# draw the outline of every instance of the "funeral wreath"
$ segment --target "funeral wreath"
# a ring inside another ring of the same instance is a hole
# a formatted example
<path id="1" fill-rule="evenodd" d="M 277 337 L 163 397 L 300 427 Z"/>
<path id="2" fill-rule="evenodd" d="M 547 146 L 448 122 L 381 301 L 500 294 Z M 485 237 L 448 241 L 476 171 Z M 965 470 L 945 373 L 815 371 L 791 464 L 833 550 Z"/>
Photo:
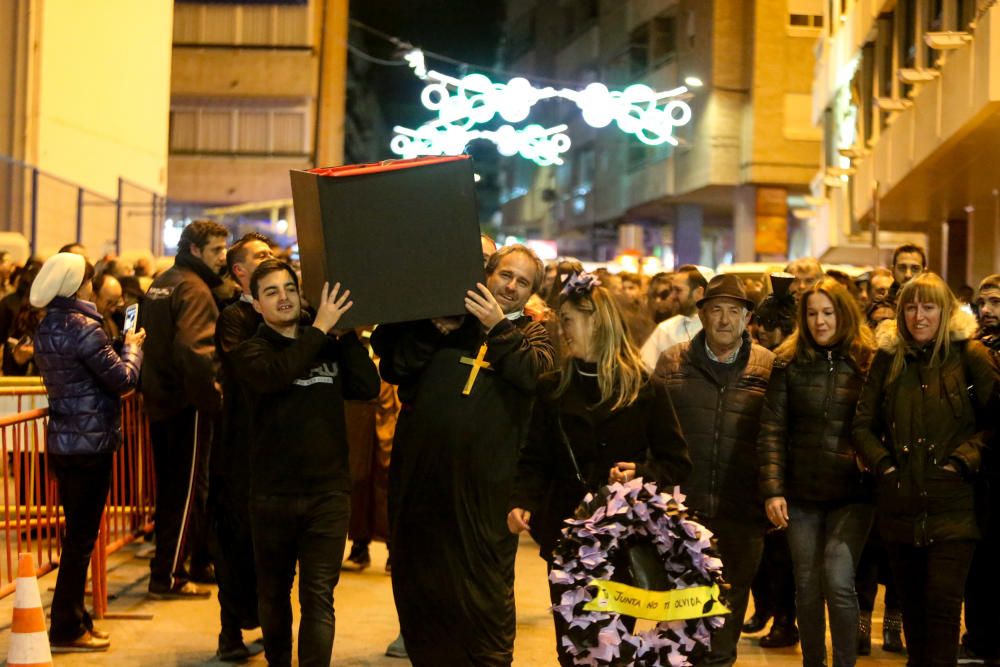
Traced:
<path id="1" fill-rule="evenodd" d="M 676 498 L 639 478 L 603 487 L 597 494 L 587 494 L 574 519 L 569 519 L 554 552 L 553 564 L 549 577 L 559 601 L 552 609 L 567 621 L 567 629 L 559 639 L 560 647 L 578 665 L 689 665 L 710 648 L 712 634 L 724 625 L 727 610 L 719 599 L 723 565 L 712 545 L 712 532 L 689 517 L 681 495 Z M 633 634 L 623 622 L 622 615 L 657 621 L 652 628 Z"/>

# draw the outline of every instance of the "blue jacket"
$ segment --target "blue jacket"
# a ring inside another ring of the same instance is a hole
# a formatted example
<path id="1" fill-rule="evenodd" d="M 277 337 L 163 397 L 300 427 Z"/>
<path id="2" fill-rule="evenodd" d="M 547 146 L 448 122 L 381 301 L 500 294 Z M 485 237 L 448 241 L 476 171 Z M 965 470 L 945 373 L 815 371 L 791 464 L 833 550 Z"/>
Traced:
<path id="1" fill-rule="evenodd" d="M 94 454 L 117 451 L 122 442 L 120 415 L 120 396 L 136 387 L 143 353 L 134 346 L 126 346 L 121 357 L 117 355 L 101 325 L 103 320 L 92 303 L 71 298 L 56 297 L 48 306 L 46 315 L 39 327 L 35 340 L 35 360 L 47 389 L 49 404 L 48 441 L 47 446 L 50 453 L 64 455 Z"/>

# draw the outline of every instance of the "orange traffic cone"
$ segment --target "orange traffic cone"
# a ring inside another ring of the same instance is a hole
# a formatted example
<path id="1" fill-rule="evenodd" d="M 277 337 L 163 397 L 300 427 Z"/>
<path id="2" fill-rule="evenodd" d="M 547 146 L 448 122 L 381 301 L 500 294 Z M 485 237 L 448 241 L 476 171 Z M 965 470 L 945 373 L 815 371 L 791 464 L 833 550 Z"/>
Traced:
<path id="1" fill-rule="evenodd" d="M 53 664 L 37 580 L 32 554 L 19 554 L 19 559 L 12 624 L 7 663 L 8 667 L 34 667 L 49 666 Z"/>

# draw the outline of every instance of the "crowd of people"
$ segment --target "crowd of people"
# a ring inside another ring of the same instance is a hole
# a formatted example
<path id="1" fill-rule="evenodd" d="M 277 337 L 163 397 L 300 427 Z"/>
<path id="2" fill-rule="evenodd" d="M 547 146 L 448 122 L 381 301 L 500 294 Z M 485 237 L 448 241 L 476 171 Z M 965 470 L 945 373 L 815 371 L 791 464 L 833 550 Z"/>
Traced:
<path id="1" fill-rule="evenodd" d="M 150 423 L 157 491 L 155 539 L 148 594 L 155 599 L 205 598 L 217 582 L 220 610 L 219 659 L 238 662 L 251 657 L 241 632 L 260 626 L 268 664 L 290 666 L 293 652 L 291 590 L 297 570 L 301 616 L 297 647 L 299 665 L 329 665 L 335 636 L 334 589 L 342 572 L 370 568 L 369 542 L 385 539 L 401 635 L 388 649 L 418 665 L 510 665 L 515 631 L 513 583 L 519 532 L 529 531 L 549 565 L 562 525 L 589 491 L 640 477 L 666 490 L 679 485 L 694 516 L 713 533 L 724 567 L 729 615 L 696 665 L 733 665 L 741 634 L 768 631 L 759 641 L 764 648 L 800 645 L 804 667 L 827 665 L 827 618 L 837 667 L 870 653 L 875 590 L 886 585 L 882 648 L 907 653 L 910 666 L 955 665 L 959 658 L 1000 665 L 1000 614 L 993 602 L 1000 587 L 1000 507 L 993 439 L 1000 389 L 1000 275 L 989 276 L 961 303 L 915 245 L 900 246 L 888 266 L 853 278 L 805 257 L 758 281 L 687 265 L 653 276 L 585 270 L 571 258 L 544 265 L 528 247 L 482 240 L 484 279 L 465 294 L 466 315 L 348 330 L 337 325 L 353 304 L 349 285 L 325 285 L 318 303 L 306 304 L 296 271 L 267 237 L 251 233 L 230 244 L 226 227 L 198 220 L 182 232 L 175 264 L 159 274 L 112 259 L 91 265 L 80 245 L 17 269 L 0 254 L 0 328 L 7 327 L 3 373 L 41 374 L 50 395 L 49 450 L 67 520 L 49 636 L 54 650 L 107 650 L 111 639 L 93 625 L 82 602 L 86 573 L 120 435 L 119 395 L 139 387 Z M 553 616 L 559 663 L 572 665 L 566 619 Z M 124 307 L 140 303 L 137 328 L 124 328 Z M 752 591 L 755 614 L 744 620 Z"/>

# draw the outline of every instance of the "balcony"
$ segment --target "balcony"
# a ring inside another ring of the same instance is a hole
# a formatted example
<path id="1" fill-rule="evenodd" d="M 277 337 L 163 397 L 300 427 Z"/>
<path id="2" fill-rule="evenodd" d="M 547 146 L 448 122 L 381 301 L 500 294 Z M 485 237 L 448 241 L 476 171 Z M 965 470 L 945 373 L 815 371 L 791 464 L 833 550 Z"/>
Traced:
<path id="1" fill-rule="evenodd" d="M 983 212 L 990 222 L 978 225 L 975 241 L 989 247 L 996 241 L 990 235 L 996 203 L 994 192 L 1000 185 L 1000 172 L 995 157 L 1000 151 L 1000 12 L 993 8 L 978 22 L 972 43 L 949 52 L 937 78 L 921 85 L 912 100 L 912 106 L 895 114 L 868 156 L 855 161 L 852 207 L 854 218 L 861 221 L 873 211 L 873 190 L 877 183 L 880 194 L 880 214 L 884 224 L 923 228 L 951 219 L 964 219 L 969 208 Z"/>

